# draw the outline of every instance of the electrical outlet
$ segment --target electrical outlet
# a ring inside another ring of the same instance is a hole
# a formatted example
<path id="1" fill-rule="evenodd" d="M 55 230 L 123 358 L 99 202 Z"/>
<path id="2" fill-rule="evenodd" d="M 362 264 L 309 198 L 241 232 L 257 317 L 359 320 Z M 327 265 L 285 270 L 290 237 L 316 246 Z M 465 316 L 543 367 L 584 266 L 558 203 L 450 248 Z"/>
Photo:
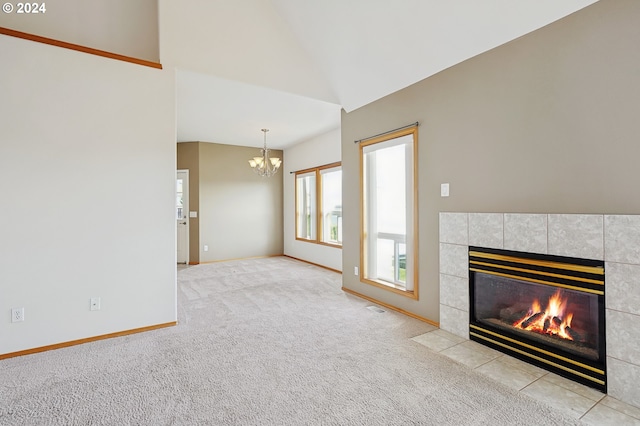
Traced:
<path id="1" fill-rule="evenodd" d="M 209 249 L 208 245 L 204 245 L 203 247 L 203 251 L 207 252 Z"/>
<path id="2" fill-rule="evenodd" d="M 95 297 L 90 299 L 90 310 L 92 311 L 96 311 L 100 310 L 101 306 L 101 301 L 100 297 Z"/>
<path id="3" fill-rule="evenodd" d="M 13 308 L 11 311 L 12 317 L 11 322 L 15 323 L 16 322 L 20 322 L 24 321 L 24 307 L 20 307 L 22 308 Z"/>
<path id="4" fill-rule="evenodd" d="M 356 267 L 354 267 L 354 275 L 357 276 L 359 275 L 359 269 L 356 265 Z"/>

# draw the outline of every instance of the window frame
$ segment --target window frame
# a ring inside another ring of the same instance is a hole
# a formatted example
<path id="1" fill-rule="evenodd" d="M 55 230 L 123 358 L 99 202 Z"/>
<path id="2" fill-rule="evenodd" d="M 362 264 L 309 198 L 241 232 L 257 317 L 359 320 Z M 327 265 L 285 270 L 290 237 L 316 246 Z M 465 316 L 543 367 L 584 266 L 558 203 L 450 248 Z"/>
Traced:
<path id="1" fill-rule="evenodd" d="M 419 242 L 418 231 L 418 125 L 397 130 L 359 142 L 360 190 L 360 278 L 360 282 L 384 289 L 403 296 L 418 300 L 419 286 L 418 263 L 419 256 L 418 247 Z M 411 263 L 410 267 L 412 275 L 412 289 L 408 290 L 392 283 L 367 277 L 367 264 L 368 260 L 367 245 L 367 230 L 365 198 L 365 166 L 364 162 L 365 148 L 377 144 L 412 134 L 413 139 L 412 144 L 412 163 L 413 171 L 412 175 L 413 185 L 411 192 L 413 197 L 412 216 L 411 220 L 412 224 L 411 243 L 406 245 L 405 263 L 411 250 Z"/>
<path id="2" fill-rule="evenodd" d="M 322 171 L 334 168 L 339 168 L 342 172 L 342 166 L 341 161 L 320 166 L 297 171 L 295 172 L 294 181 L 295 224 L 295 240 L 342 249 L 342 242 L 338 243 L 323 241 L 323 231 L 324 219 L 322 213 L 322 200 L 323 196 L 322 179 Z M 298 236 L 299 222 L 298 181 L 298 176 L 314 173 L 316 186 L 315 191 L 315 204 L 314 208 L 316 229 L 315 227 L 315 239 L 302 238 Z"/>
<path id="3" fill-rule="evenodd" d="M 297 240 L 304 241 L 315 241 L 317 238 L 318 225 L 317 221 L 318 213 L 317 215 L 318 184 L 317 179 L 318 177 L 314 170 L 309 171 L 304 171 L 296 172 L 295 179 L 295 236 Z M 310 177 L 312 176 L 314 180 L 313 185 L 313 197 L 310 198 L 311 210 L 310 214 L 313 219 L 312 228 L 310 233 L 315 238 L 307 238 L 299 235 L 300 217 L 300 205 L 298 196 L 299 194 L 299 181 L 303 178 Z"/>

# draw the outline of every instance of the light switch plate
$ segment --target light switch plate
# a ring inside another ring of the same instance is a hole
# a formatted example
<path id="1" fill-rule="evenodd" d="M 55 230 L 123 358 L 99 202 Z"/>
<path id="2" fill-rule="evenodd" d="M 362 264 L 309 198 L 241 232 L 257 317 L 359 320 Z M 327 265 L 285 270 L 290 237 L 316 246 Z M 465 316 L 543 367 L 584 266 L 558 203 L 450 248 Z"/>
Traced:
<path id="1" fill-rule="evenodd" d="M 441 186 L 441 197 L 448 197 L 449 195 L 449 183 L 442 183 Z"/>

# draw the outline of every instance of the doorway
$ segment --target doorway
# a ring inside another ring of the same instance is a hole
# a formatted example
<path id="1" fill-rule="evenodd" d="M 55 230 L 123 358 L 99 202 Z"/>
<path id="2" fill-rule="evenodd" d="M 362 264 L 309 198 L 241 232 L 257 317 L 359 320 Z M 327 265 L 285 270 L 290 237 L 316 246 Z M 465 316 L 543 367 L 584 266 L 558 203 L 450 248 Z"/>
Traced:
<path id="1" fill-rule="evenodd" d="M 176 218 L 177 224 L 176 228 L 177 232 L 176 238 L 177 264 L 189 264 L 189 190 L 189 170 L 178 170 L 176 177 Z"/>

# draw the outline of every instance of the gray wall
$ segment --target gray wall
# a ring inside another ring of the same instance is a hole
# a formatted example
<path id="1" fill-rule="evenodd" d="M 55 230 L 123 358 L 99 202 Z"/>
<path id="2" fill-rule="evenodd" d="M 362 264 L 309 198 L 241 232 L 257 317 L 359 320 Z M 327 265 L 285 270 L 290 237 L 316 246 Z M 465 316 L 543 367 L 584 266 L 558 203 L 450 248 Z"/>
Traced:
<path id="1" fill-rule="evenodd" d="M 458 65 L 362 108 L 342 116 L 342 155 L 345 234 L 343 247 L 344 287 L 435 321 L 439 319 L 438 298 L 438 212 L 445 211 L 639 214 L 640 199 L 637 195 L 640 123 L 640 3 L 636 0 L 604 0 L 537 31 Z M 410 123 L 419 120 L 419 246 L 420 300 L 416 301 L 361 283 L 352 271 L 359 263 L 359 174 L 358 147 L 353 141 Z M 440 198 L 440 183 L 451 183 L 451 197 Z"/>
<path id="2" fill-rule="evenodd" d="M 195 205 L 198 209 L 198 220 L 191 219 L 190 226 L 196 224 L 199 246 L 194 247 L 194 234 L 190 231 L 190 262 L 203 262 L 260 256 L 279 255 L 283 254 L 283 170 L 270 178 L 263 178 L 254 174 L 247 161 L 259 154 L 259 148 L 253 148 L 211 143 L 196 142 L 178 144 L 178 168 L 193 168 L 194 156 L 197 156 L 198 171 L 190 170 L 190 189 L 194 189 L 190 195 L 190 210 L 194 210 Z M 283 158 L 282 151 L 272 149 L 272 156 Z M 209 251 L 203 251 L 204 245 L 208 245 Z"/>

